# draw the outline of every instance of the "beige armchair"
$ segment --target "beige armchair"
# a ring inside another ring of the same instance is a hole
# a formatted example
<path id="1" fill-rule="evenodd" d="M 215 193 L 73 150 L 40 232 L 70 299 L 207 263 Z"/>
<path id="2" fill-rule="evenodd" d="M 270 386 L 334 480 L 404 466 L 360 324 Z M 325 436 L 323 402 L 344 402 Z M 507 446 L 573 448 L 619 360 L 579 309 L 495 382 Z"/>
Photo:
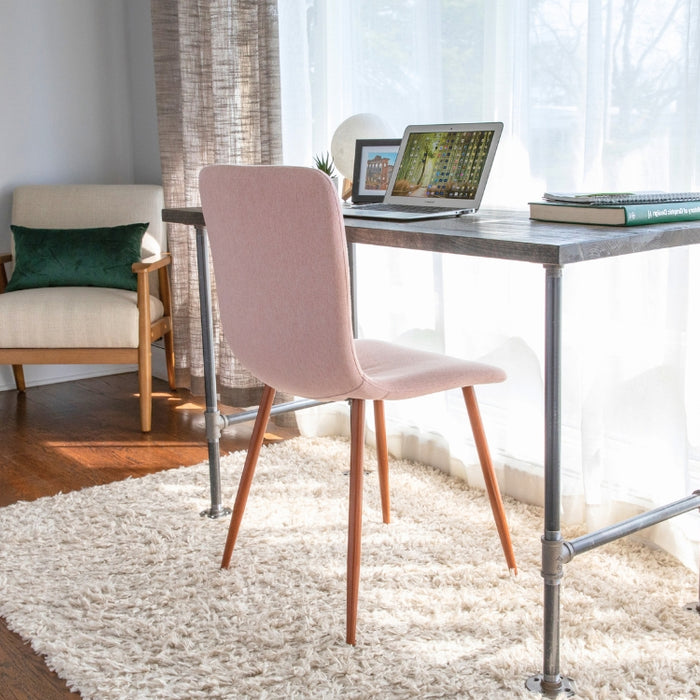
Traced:
<path id="1" fill-rule="evenodd" d="M 0 364 L 12 364 L 17 390 L 25 392 L 24 364 L 138 364 L 141 431 L 151 430 L 152 342 L 163 337 L 169 385 L 174 388 L 174 362 L 169 273 L 170 258 L 162 219 L 163 193 L 159 185 L 41 185 L 19 187 L 13 192 L 12 217 L 13 235 L 11 253 L 0 256 Z M 146 232 L 134 225 L 148 223 Z"/>

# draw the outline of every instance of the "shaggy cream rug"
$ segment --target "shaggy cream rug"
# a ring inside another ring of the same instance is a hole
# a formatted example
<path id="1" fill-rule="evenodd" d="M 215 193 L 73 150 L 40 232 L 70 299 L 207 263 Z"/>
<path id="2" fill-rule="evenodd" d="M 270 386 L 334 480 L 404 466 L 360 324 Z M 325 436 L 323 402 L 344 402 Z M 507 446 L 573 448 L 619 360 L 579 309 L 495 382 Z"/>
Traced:
<path id="1" fill-rule="evenodd" d="M 375 472 L 367 477 L 357 647 L 344 644 L 345 568 L 348 444 L 341 440 L 301 438 L 264 448 L 230 571 L 218 569 L 228 522 L 200 518 L 199 513 L 209 503 L 207 465 L 183 468 L 0 509 L 0 615 L 76 690 L 87 698 L 500 698 L 534 698 L 524 687 L 526 677 L 541 670 L 541 578 L 539 572 L 541 510 L 508 500 L 506 504 L 520 568 L 519 577 L 509 576 L 485 495 L 428 467 L 401 462 L 392 463 L 393 524 L 382 526 Z M 580 698 L 700 698 L 697 651 L 700 646 L 700 616 L 683 608 L 697 593 L 696 577 L 664 554 L 625 541 L 582 555 L 566 567 L 562 599 L 562 671 L 576 680 Z M 223 459 L 222 477 L 227 499 L 233 496 L 244 455 L 238 452 Z"/>

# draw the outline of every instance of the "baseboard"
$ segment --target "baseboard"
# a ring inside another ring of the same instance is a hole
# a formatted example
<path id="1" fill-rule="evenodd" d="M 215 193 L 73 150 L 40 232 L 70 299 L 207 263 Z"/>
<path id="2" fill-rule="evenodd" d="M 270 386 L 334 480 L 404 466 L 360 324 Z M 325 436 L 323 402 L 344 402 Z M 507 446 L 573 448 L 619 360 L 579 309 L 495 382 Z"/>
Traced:
<path id="1" fill-rule="evenodd" d="M 64 382 L 96 377 L 137 371 L 137 365 L 118 365 L 24 365 L 25 382 L 28 387 Z M 154 345 L 152 349 L 152 373 L 154 377 L 167 381 L 167 373 L 164 348 Z M 9 365 L 0 365 L 0 391 L 12 390 L 16 389 L 12 370 Z"/>

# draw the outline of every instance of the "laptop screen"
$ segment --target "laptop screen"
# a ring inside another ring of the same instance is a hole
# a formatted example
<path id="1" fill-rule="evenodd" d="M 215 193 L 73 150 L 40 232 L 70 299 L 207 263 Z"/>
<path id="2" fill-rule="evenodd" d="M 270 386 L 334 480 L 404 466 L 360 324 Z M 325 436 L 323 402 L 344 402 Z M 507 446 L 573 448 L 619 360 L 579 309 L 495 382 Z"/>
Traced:
<path id="1" fill-rule="evenodd" d="M 394 203 L 416 203 L 440 206 L 478 208 L 481 200 L 503 126 L 499 121 L 492 123 L 414 126 L 407 126 L 384 202 Z"/>

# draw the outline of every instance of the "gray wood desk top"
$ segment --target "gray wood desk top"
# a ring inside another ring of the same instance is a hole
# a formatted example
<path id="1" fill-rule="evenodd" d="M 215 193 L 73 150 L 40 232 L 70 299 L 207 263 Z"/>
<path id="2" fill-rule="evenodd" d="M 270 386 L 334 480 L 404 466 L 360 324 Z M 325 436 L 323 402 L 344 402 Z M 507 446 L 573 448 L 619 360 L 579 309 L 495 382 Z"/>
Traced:
<path id="1" fill-rule="evenodd" d="M 563 265 L 589 260 L 671 247 L 700 243 L 700 221 L 696 221 L 623 227 L 564 224 L 530 220 L 526 210 L 492 210 L 484 209 L 475 214 L 457 218 L 428 220 L 419 222 L 400 222 L 376 221 L 353 218 L 349 209 L 345 214 L 347 238 L 350 242 L 538 263 L 549 265 Z M 185 207 L 163 209 L 163 221 L 201 227 L 205 225 L 201 208 Z"/>

